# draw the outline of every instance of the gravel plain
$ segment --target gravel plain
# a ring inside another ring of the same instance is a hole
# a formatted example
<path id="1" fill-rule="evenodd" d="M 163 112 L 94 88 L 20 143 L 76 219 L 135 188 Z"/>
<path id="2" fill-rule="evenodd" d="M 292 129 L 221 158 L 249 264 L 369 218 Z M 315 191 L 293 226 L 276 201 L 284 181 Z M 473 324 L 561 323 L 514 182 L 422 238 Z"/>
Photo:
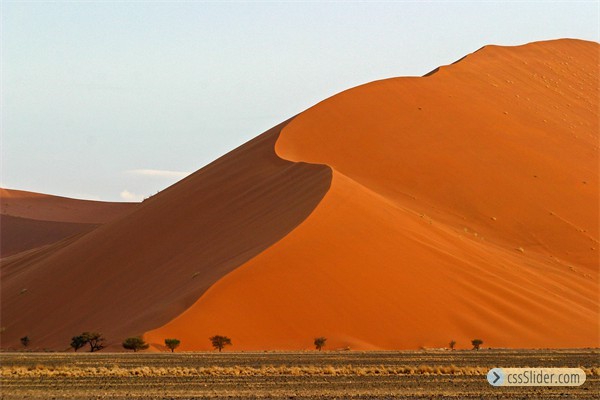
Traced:
<path id="1" fill-rule="evenodd" d="M 2 399 L 285 399 L 438 399 L 444 398 L 465 399 L 594 399 L 600 396 L 600 351 L 596 349 L 584 350 L 512 350 L 364 352 L 351 351 L 293 352 L 151 353 L 0 353 L 0 385 Z M 492 387 L 487 383 L 486 374 L 491 367 L 584 367 L 588 380 L 580 387 Z"/>

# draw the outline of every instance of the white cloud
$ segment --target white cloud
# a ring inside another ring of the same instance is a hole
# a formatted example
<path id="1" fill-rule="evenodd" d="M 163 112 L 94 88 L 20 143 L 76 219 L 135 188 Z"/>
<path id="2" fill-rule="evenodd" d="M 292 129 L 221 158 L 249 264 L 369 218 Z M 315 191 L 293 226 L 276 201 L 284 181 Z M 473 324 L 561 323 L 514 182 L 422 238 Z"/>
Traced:
<path id="1" fill-rule="evenodd" d="M 176 171 L 163 170 L 147 169 L 137 169 L 133 170 L 129 170 L 125 172 L 136 175 L 156 177 L 169 178 L 177 178 L 181 179 L 189 175 L 192 172 Z"/>
<path id="2" fill-rule="evenodd" d="M 143 201 L 144 197 L 143 195 L 139 195 L 128 191 L 129 190 L 123 190 L 120 194 L 120 196 L 123 200 L 131 202 L 139 202 Z"/>

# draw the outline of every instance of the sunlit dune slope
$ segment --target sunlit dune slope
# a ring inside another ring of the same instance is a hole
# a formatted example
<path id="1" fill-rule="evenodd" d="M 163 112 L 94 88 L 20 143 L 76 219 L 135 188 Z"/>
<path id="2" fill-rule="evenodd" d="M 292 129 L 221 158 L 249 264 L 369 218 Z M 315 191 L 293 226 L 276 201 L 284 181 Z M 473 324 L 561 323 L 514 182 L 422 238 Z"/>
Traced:
<path id="1" fill-rule="evenodd" d="M 32 348 L 67 349 L 71 337 L 83 331 L 100 331 L 106 336 L 108 345 L 118 350 L 123 339 L 165 324 L 188 309 L 208 287 L 235 268 L 251 259 L 285 236 L 310 214 L 328 190 L 331 179 L 331 170 L 324 166 L 289 162 L 275 156 L 274 145 L 283 123 L 142 203 L 136 209 L 119 220 L 108 223 L 77 239 L 65 241 L 37 251 L 11 257 L 2 263 L 2 347 L 18 347 L 20 336 L 29 335 Z"/>
<path id="2" fill-rule="evenodd" d="M 331 188 L 311 215 L 288 235 L 215 283 L 192 307 L 166 325 L 146 333 L 145 338 L 158 347 L 165 337 L 180 337 L 183 349 L 208 349 L 211 334 L 231 336 L 236 350 L 311 348 L 314 336 L 328 336 L 328 348 L 386 349 L 446 346 L 454 338 L 460 347 L 469 347 L 471 338 L 483 338 L 485 347 L 575 347 L 599 345 L 598 208 L 599 44 L 575 40 L 559 40 L 514 47 L 488 46 L 423 78 L 398 78 L 375 82 L 340 93 L 295 117 L 283 130 L 274 148 L 282 159 L 328 165 L 333 171 Z"/>
<path id="3" fill-rule="evenodd" d="M 0 257 L 5 257 L 29 250 L 55 243 L 67 238 L 90 231 L 99 225 L 121 217 L 135 208 L 135 204 L 79 200 L 30 192 L 0 188 Z"/>

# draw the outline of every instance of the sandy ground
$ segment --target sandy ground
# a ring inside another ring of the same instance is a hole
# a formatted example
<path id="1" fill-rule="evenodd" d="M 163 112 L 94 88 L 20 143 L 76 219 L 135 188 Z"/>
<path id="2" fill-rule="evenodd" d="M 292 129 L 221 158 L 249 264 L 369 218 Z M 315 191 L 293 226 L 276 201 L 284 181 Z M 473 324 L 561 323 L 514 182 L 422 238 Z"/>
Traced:
<path id="1" fill-rule="evenodd" d="M 599 366 L 598 350 L 483 351 L 373 352 L 226 353 L 162 353 L 158 354 L 72 353 L 65 354 L 35 353 L 0 353 L 2 399 L 49 398 L 107 399 L 113 398 L 162 399 L 240 398 L 349 399 L 417 398 L 422 399 L 455 398 L 534 399 L 568 398 L 575 399 L 593 399 L 600 389 L 600 377 L 596 374 L 587 376 L 586 383 L 579 387 L 530 387 L 494 388 L 487 383 L 485 375 L 489 368 L 500 366 L 584 367 L 588 369 Z"/>

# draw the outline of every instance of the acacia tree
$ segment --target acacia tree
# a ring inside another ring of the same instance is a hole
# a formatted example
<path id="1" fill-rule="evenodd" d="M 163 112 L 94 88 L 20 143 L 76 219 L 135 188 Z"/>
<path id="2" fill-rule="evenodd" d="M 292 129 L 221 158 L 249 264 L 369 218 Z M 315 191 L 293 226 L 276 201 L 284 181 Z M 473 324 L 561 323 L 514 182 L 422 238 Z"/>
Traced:
<path id="1" fill-rule="evenodd" d="M 451 350 L 454 350 L 455 348 L 456 342 L 455 340 L 451 340 L 449 343 L 449 346 Z"/>
<path id="2" fill-rule="evenodd" d="M 84 346 L 87 342 L 83 335 L 80 335 L 72 337 L 72 340 L 70 346 L 77 352 L 78 349 Z"/>
<path id="3" fill-rule="evenodd" d="M 315 338 L 314 341 L 315 348 L 319 351 L 325 346 L 327 339 L 328 338 L 322 337 L 317 337 L 319 338 Z"/>
<path id="4" fill-rule="evenodd" d="M 101 333 L 95 332 L 83 332 L 81 335 L 86 343 L 90 345 L 90 352 L 99 351 L 105 347 L 105 339 Z"/>
<path id="5" fill-rule="evenodd" d="M 131 337 L 126 339 L 125 339 L 122 345 L 125 349 L 134 350 L 132 351 L 136 352 L 139 350 L 144 350 L 148 348 L 150 346 L 140 337 Z"/>
<path id="6" fill-rule="evenodd" d="M 180 340 L 173 338 L 169 338 L 164 340 L 165 344 L 171 351 L 172 352 L 174 352 L 175 348 L 177 348 L 180 344 Z"/>
<path id="7" fill-rule="evenodd" d="M 217 335 L 214 336 L 209 338 L 213 347 L 221 352 L 224 347 L 229 345 L 233 345 L 231 339 L 225 336 Z"/>
<path id="8" fill-rule="evenodd" d="M 483 344 L 483 341 L 480 339 L 473 339 L 471 342 L 473 346 L 473 350 L 479 350 L 481 345 Z"/>
<path id="9" fill-rule="evenodd" d="M 30 342 L 30 338 L 27 336 L 23 336 L 25 337 L 20 338 L 20 341 L 24 347 L 26 347 L 28 346 Z"/>

